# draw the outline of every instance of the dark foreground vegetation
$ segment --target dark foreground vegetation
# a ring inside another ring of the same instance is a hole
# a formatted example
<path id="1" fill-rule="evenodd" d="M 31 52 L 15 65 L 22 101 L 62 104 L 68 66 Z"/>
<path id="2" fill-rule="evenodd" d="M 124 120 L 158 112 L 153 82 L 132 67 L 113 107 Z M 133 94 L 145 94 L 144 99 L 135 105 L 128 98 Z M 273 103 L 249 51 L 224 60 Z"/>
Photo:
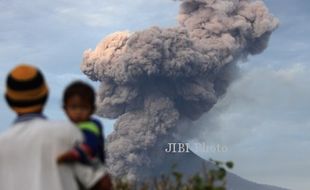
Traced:
<path id="1" fill-rule="evenodd" d="M 192 176 L 187 179 L 184 179 L 184 175 L 176 170 L 176 165 L 172 166 L 170 175 L 162 175 L 161 177 L 146 181 L 142 183 L 134 182 L 130 182 L 123 179 L 114 179 L 113 184 L 115 190 L 226 190 L 226 174 L 227 169 L 233 169 L 233 162 L 223 162 L 217 161 L 210 159 L 209 161 L 216 166 L 215 169 L 210 169 L 205 166 L 204 173 L 198 173 Z"/>

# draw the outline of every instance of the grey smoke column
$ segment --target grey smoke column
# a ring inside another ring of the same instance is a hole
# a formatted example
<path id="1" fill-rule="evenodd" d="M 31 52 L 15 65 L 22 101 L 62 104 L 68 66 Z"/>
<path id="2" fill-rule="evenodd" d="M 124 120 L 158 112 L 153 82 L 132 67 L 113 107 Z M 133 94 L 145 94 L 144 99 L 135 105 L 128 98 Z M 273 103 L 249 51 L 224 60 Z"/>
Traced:
<path id="1" fill-rule="evenodd" d="M 95 50 L 85 50 L 83 63 L 81 67 L 82 71 L 93 80 L 97 80 L 102 83 L 98 99 L 98 114 L 105 117 L 118 119 L 115 125 L 115 130 L 108 138 L 108 165 L 113 173 L 118 176 L 126 175 L 130 178 L 146 176 L 158 170 L 162 171 L 167 169 L 169 159 L 163 150 L 163 145 L 168 142 L 179 141 L 177 132 L 183 121 L 195 120 L 210 109 L 225 92 L 237 67 L 236 64 L 238 60 L 245 60 L 248 55 L 260 53 L 267 47 L 269 37 L 278 24 L 277 19 L 270 15 L 263 2 L 246 0 L 183 0 L 180 7 L 179 20 L 179 26 L 173 28 L 163 29 L 156 27 L 133 33 L 125 32 L 119 32 L 112 34 L 99 43 Z"/>

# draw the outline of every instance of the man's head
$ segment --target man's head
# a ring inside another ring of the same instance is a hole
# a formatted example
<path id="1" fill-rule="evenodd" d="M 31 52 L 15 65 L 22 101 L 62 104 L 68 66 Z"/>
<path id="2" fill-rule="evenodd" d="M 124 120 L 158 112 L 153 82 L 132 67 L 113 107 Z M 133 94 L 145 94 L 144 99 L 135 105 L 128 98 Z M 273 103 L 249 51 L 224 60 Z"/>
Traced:
<path id="1" fill-rule="evenodd" d="M 65 111 L 69 118 L 72 122 L 77 123 L 83 122 L 89 120 L 91 115 L 92 115 L 95 110 L 95 92 L 91 86 L 81 81 L 76 81 L 72 83 L 65 89 L 65 90 L 63 98 L 63 106 Z"/>
<path id="2" fill-rule="evenodd" d="M 14 112 L 15 111 L 18 115 L 20 115 L 31 113 L 41 113 L 46 102 L 48 95 L 48 88 L 45 81 L 43 76 L 39 69 L 33 66 L 25 64 L 22 64 L 17 66 L 8 74 L 6 84 L 6 88 L 5 97 L 8 104 Z"/>

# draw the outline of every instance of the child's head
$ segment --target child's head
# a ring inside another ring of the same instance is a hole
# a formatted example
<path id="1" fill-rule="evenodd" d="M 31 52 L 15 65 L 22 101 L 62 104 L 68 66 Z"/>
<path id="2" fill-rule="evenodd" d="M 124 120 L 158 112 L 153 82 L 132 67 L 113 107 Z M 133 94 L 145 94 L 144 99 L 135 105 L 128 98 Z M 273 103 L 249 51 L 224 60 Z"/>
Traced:
<path id="1" fill-rule="evenodd" d="M 92 87 L 89 85 L 83 82 L 79 81 L 76 81 L 67 86 L 65 90 L 63 98 L 63 107 L 70 120 L 75 123 L 77 123 L 89 120 L 95 109 L 95 93 Z"/>

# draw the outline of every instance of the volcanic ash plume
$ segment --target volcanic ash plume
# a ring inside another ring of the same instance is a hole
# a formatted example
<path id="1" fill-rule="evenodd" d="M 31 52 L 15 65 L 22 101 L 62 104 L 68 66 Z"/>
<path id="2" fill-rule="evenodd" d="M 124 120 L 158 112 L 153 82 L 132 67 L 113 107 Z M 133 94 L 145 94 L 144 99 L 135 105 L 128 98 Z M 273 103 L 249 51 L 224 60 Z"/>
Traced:
<path id="1" fill-rule="evenodd" d="M 238 60 L 245 60 L 249 54 L 256 54 L 262 52 L 267 46 L 269 37 L 278 24 L 277 19 L 270 15 L 263 2 L 247 0 L 181 0 L 178 27 L 163 29 L 156 27 L 133 33 L 125 32 L 118 32 L 110 35 L 97 45 L 95 50 L 85 50 L 83 63 L 81 67 L 82 71 L 93 80 L 101 81 L 101 85 L 98 100 L 98 114 L 103 117 L 118 118 L 114 131 L 108 138 L 108 158 L 107 163 L 114 175 L 121 176 L 126 175 L 131 178 L 146 176 L 159 170 L 165 170 L 168 158 L 163 147 L 168 142 L 175 142 L 179 140 L 178 128 L 183 127 L 182 122 L 195 120 L 212 108 L 220 96 L 224 94 L 237 68 L 236 64 Z"/>

